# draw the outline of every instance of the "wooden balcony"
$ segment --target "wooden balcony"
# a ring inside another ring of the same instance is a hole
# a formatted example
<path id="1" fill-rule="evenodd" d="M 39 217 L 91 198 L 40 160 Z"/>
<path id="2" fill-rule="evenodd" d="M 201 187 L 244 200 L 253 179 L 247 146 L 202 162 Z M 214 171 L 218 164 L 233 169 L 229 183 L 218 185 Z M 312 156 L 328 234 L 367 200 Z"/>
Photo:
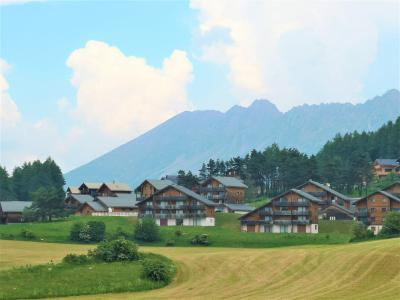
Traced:
<path id="1" fill-rule="evenodd" d="M 309 206 L 309 201 L 273 201 L 273 205 L 275 206 L 282 207 L 294 207 Z"/>
<path id="2" fill-rule="evenodd" d="M 223 187 L 199 187 L 198 189 L 200 193 L 215 192 L 224 192 L 225 190 L 225 188 Z"/>
<path id="3" fill-rule="evenodd" d="M 153 199 L 156 201 L 184 201 L 189 199 L 188 196 L 184 195 L 179 195 L 181 196 L 175 195 L 177 196 L 171 195 L 156 195 L 158 196 L 153 196 Z"/>

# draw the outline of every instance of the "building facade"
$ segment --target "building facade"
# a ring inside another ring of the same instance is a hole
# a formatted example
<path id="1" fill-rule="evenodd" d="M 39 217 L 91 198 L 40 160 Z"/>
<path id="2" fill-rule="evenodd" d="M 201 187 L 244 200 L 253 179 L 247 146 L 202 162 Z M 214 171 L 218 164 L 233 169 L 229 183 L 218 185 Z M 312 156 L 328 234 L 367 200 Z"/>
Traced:
<path id="1" fill-rule="evenodd" d="M 295 189 L 292 189 L 284 193 L 275 197 L 268 203 L 240 217 L 241 225 L 241 230 L 245 232 L 287 233 L 318 233 L 318 216 L 321 205 L 321 200 L 303 191 Z"/>
<path id="2" fill-rule="evenodd" d="M 2 224 L 13 223 L 19 223 L 24 221 L 23 216 L 23 210 L 31 206 L 33 202 L 27 201 L 1 201 L 0 204 L 0 223 Z"/>
<path id="3" fill-rule="evenodd" d="M 151 196 L 152 195 L 158 191 L 163 189 L 168 186 L 174 184 L 174 182 L 170 180 L 166 179 L 146 179 L 135 189 L 135 193 L 136 193 L 138 198 L 144 199 Z"/>
<path id="4" fill-rule="evenodd" d="M 355 212 L 357 219 L 367 225 L 368 229 L 372 230 L 374 234 L 378 234 L 382 228 L 385 218 L 386 213 L 390 211 L 395 211 L 400 212 L 400 182 L 396 182 L 382 190 L 374 192 L 356 201 L 356 212 Z"/>
<path id="5" fill-rule="evenodd" d="M 399 174 L 400 176 L 400 159 L 383 159 L 379 158 L 381 159 L 376 159 L 373 164 L 373 174 L 380 179 L 384 178 L 386 176 L 391 173 Z"/>
<path id="6" fill-rule="evenodd" d="M 240 179 L 233 177 L 216 176 L 212 176 L 212 177 L 203 182 L 200 186 L 195 189 L 199 194 L 217 204 L 220 204 L 221 206 L 226 203 L 234 203 L 239 204 L 244 203 L 245 199 L 245 194 L 247 187 Z"/>
<path id="7" fill-rule="evenodd" d="M 127 183 L 118 183 L 112 182 L 114 183 L 103 183 L 99 188 L 97 192 L 98 195 L 101 196 L 111 197 L 116 196 L 119 194 L 132 194 L 132 190 Z"/>
<path id="8" fill-rule="evenodd" d="M 149 217 L 154 219 L 159 226 L 174 226 L 178 225 L 189 226 L 215 226 L 215 216 L 214 203 L 186 188 L 176 184 L 172 184 L 157 191 L 150 196 L 138 202 L 139 214 L 139 218 Z"/>

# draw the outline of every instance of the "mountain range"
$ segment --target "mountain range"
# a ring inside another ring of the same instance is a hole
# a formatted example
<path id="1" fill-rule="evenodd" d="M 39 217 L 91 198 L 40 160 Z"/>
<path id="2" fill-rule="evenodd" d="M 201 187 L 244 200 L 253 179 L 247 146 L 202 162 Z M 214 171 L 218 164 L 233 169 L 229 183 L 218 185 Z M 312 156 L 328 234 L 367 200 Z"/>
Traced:
<path id="1" fill-rule="evenodd" d="M 207 161 L 211 158 L 227 159 L 238 155 L 243 155 L 253 149 L 262 149 L 274 143 L 287 147 L 294 147 L 308 154 L 316 154 L 326 142 L 338 133 L 345 133 L 355 131 L 371 131 L 377 129 L 389 120 L 395 120 L 400 114 L 400 92 L 394 89 L 363 103 L 354 105 L 349 103 L 341 104 L 337 103 L 297 106 L 284 113 L 279 111 L 276 106 L 267 100 L 256 100 L 248 107 L 234 106 L 225 113 L 213 110 L 185 112 L 181 113 L 134 139 L 97 158 L 92 161 L 65 174 L 65 178 L 68 185 L 75 185 L 85 181 L 120 181 L 135 186 L 145 178 L 156 178 L 168 174 L 174 174 L 180 169 L 196 171 L 200 168 L 202 163 Z"/>

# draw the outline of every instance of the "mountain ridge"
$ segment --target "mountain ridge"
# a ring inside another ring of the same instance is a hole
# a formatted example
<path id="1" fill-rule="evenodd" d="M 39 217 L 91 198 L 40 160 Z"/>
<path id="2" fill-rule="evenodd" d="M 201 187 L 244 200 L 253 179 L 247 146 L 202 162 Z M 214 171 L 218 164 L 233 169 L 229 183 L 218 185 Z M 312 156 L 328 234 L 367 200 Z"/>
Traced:
<path id="1" fill-rule="evenodd" d="M 304 104 L 297 106 L 286 112 L 282 112 L 269 100 L 257 99 L 248 107 L 234 106 L 225 112 L 215 110 L 193 111 L 182 112 L 136 138 L 65 174 L 66 181 L 68 185 L 78 184 L 83 181 L 123 181 L 135 185 L 145 177 L 159 177 L 168 173 L 175 173 L 180 169 L 190 169 L 194 171 L 201 167 L 201 163 L 211 158 L 225 159 L 238 155 L 242 155 L 254 148 L 261 149 L 273 143 L 288 147 L 295 147 L 304 152 L 311 154 L 315 153 L 330 139 L 336 134 L 363 130 L 368 131 L 375 130 L 389 120 L 393 120 L 400 115 L 400 93 L 397 89 L 388 90 L 383 96 L 378 96 L 359 104 L 343 103 Z"/>

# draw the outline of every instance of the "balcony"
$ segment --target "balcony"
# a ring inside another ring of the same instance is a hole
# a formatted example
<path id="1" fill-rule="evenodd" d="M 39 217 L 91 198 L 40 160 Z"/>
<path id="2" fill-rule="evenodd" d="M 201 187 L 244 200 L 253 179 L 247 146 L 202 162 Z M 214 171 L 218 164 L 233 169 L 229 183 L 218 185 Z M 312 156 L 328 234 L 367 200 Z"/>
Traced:
<path id="1" fill-rule="evenodd" d="M 224 192 L 225 190 L 225 188 L 223 187 L 199 187 L 199 191 L 200 193 L 215 192 Z"/>
<path id="2" fill-rule="evenodd" d="M 273 201 L 273 205 L 275 206 L 288 207 L 294 207 L 309 206 L 309 201 L 277 201 Z"/>
<path id="3" fill-rule="evenodd" d="M 259 211 L 259 215 L 262 216 L 270 216 L 274 215 L 274 212 L 271 210 L 265 210 L 263 209 Z"/>
<path id="4" fill-rule="evenodd" d="M 274 219 L 273 224 L 280 225 L 289 225 L 293 224 L 292 221 L 293 220 L 275 220 Z"/>
<path id="5" fill-rule="evenodd" d="M 192 210 L 203 210 L 205 209 L 205 205 L 183 205 L 182 204 L 181 209 Z"/>
<path id="6" fill-rule="evenodd" d="M 157 201 L 183 201 L 188 199 L 188 196 L 182 195 L 164 195 L 160 196 L 154 196 L 153 199 Z"/>
<path id="7" fill-rule="evenodd" d="M 294 220 L 293 219 L 292 224 L 297 225 L 306 225 L 310 224 L 310 220 Z"/>
<path id="8" fill-rule="evenodd" d="M 293 210 L 291 211 L 293 216 L 308 216 L 310 214 L 309 211 L 301 211 Z"/>
<path id="9" fill-rule="evenodd" d="M 272 213 L 276 216 L 290 216 L 292 215 L 291 211 L 282 211 L 276 210 Z"/>
<path id="10" fill-rule="evenodd" d="M 356 210 L 355 215 L 359 218 L 368 217 L 369 214 L 367 209 L 358 209 L 360 210 Z"/>
<path id="11" fill-rule="evenodd" d="M 258 220 L 241 220 L 241 225 L 267 225 L 272 224 L 272 221 Z"/>

